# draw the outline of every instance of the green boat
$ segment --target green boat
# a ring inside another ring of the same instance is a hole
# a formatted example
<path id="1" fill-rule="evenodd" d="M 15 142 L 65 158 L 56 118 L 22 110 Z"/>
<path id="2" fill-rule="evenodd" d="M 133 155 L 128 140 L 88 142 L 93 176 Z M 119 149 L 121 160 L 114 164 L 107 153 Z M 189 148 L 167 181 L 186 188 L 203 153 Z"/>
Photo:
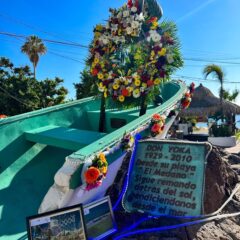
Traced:
<path id="1" fill-rule="evenodd" d="M 88 98 L 11 117 L 0 120 L 0 239 L 5 240 L 26 239 L 26 216 L 27 216 L 77 203 L 85 203 L 105 194 L 106 189 L 112 184 L 119 168 L 124 154 L 121 149 L 108 154 L 109 171 L 106 179 L 101 186 L 90 191 L 83 191 L 81 177 L 85 164 L 94 154 L 113 146 L 120 141 L 125 133 L 129 133 L 147 123 L 155 112 L 162 114 L 176 107 L 187 89 L 186 85 L 180 81 L 171 81 L 161 85 L 161 96 L 164 102 L 159 106 L 149 105 L 146 114 L 140 117 L 138 108 L 124 110 L 106 109 L 106 133 L 98 133 L 98 127 L 100 103 L 100 99 Z"/>

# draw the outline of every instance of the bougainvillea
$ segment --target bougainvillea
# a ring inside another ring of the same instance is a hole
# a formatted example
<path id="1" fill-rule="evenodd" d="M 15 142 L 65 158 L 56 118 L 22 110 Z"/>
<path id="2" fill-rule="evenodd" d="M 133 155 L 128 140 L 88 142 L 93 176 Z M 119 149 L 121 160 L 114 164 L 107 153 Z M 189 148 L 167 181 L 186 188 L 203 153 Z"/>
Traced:
<path id="1" fill-rule="evenodd" d="M 126 105 L 135 103 L 140 104 L 137 100 L 142 96 L 152 96 L 156 93 L 159 93 L 159 86 L 163 81 L 167 79 L 171 72 L 182 65 L 182 61 L 180 56 L 178 42 L 174 35 L 175 29 L 173 25 L 165 23 L 159 24 L 159 18 L 151 15 L 148 9 L 144 10 L 139 1 L 130 1 L 119 9 L 110 9 L 111 16 L 105 25 L 97 25 L 94 30 L 94 38 L 90 50 L 90 56 L 88 62 L 91 75 L 94 76 L 97 82 L 99 92 L 101 92 L 105 98 L 110 97 L 120 104 Z"/>

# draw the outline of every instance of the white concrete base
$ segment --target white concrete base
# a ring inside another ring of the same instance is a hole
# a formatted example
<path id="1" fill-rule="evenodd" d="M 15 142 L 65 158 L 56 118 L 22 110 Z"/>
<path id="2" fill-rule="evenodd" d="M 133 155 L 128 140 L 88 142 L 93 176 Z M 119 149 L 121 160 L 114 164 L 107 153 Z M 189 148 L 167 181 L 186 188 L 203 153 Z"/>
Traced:
<path id="1" fill-rule="evenodd" d="M 212 145 L 222 147 L 232 147 L 236 146 L 236 138 L 235 136 L 231 136 L 229 137 L 208 137 L 208 140 Z"/>

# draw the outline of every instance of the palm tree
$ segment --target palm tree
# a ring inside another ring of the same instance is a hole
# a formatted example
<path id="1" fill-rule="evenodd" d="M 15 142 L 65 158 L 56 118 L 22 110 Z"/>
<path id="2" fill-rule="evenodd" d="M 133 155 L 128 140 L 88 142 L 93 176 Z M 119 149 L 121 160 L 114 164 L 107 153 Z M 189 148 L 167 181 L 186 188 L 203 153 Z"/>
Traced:
<path id="1" fill-rule="evenodd" d="M 44 44 L 41 39 L 36 36 L 33 35 L 28 37 L 27 40 L 21 48 L 21 51 L 26 54 L 29 58 L 32 64 L 33 64 L 34 73 L 34 77 L 36 80 L 36 68 L 39 61 L 39 56 L 45 54 L 47 50 L 46 46 Z"/>
<path id="2" fill-rule="evenodd" d="M 217 65 L 213 64 L 212 64 L 205 66 L 205 67 L 203 71 L 203 73 L 206 79 L 210 73 L 211 74 L 219 81 L 221 86 L 220 87 L 220 100 L 222 112 L 222 116 L 223 114 L 223 95 L 224 91 L 223 87 L 224 79 L 224 75 L 225 75 L 221 67 Z"/>

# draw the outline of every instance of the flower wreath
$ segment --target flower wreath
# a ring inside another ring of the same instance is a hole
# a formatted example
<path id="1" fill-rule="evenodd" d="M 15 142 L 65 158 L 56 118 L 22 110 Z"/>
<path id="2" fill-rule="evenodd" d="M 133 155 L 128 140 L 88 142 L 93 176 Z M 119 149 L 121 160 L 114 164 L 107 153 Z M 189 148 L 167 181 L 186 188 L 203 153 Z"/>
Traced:
<path id="1" fill-rule="evenodd" d="M 164 128 L 165 121 L 165 117 L 161 116 L 158 114 L 154 114 L 152 117 L 151 122 L 149 126 L 151 135 L 153 137 L 155 137 L 163 132 Z"/>
<path id="2" fill-rule="evenodd" d="M 90 190 L 101 185 L 102 183 L 102 181 L 106 176 L 108 169 L 108 163 L 104 154 L 102 153 L 98 153 L 100 154 L 96 155 L 92 162 L 92 165 L 86 170 L 84 174 L 85 180 L 87 184 L 86 190 Z"/>
<path id="3" fill-rule="evenodd" d="M 142 13 L 143 8 L 137 0 L 128 0 L 128 3 L 119 9 L 110 9 L 111 16 L 105 25 L 97 25 L 94 30 L 94 38 L 90 50 L 90 56 L 88 62 L 91 75 L 95 77 L 97 82 L 99 92 L 101 92 L 105 98 L 110 97 L 120 103 L 132 103 L 141 96 L 145 96 L 150 93 L 159 93 L 159 84 L 168 77 L 171 72 L 182 65 L 178 48 L 178 44 L 177 40 L 174 36 L 173 30 L 169 30 L 167 24 L 159 25 L 157 16 L 150 16 L 149 8 Z"/>

